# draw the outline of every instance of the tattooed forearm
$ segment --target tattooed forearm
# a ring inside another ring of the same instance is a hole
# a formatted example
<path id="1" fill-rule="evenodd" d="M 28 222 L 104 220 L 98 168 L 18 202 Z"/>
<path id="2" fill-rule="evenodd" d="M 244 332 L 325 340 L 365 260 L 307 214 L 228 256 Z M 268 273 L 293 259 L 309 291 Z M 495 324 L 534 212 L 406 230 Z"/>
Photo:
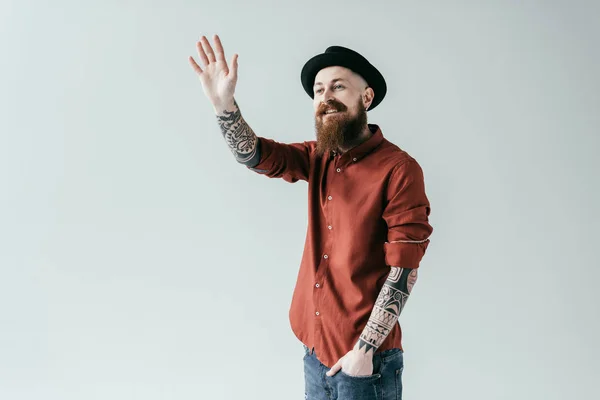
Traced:
<path id="1" fill-rule="evenodd" d="M 365 327 L 355 348 L 359 350 L 364 348 L 364 352 L 375 351 L 384 341 L 397 322 L 400 314 L 408 298 L 417 279 L 417 269 L 391 267 L 391 271 L 379 294 L 370 317 Z"/>
<path id="2" fill-rule="evenodd" d="M 232 107 L 222 110 L 217 113 L 217 119 L 223 135 L 229 147 L 237 161 L 242 164 L 252 167 L 258 164 L 260 160 L 260 148 L 258 145 L 258 138 L 250 127 L 243 118 L 235 99 Z"/>

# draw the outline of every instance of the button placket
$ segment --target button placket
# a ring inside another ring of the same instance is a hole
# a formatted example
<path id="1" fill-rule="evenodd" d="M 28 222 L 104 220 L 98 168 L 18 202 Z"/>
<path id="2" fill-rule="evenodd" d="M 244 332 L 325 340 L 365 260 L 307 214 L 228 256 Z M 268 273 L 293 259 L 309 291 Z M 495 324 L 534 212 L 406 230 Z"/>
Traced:
<path id="1" fill-rule="evenodd" d="M 328 268 L 329 254 L 325 253 L 331 248 L 331 241 L 333 237 L 329 235 L 329 238 L 324 245 L 322 257 L 323 262 L 322 269 L 317 275 L 315 279 L 314 288 L 318 289 L 322 287 L 318 280 L 323 279 L 325 272 L 322 270 Z M 327 203 L 333 200 L 333 196 L 330 193 L 327 197 L 327 202 L 324 204 L 325 208 L 325 222 L 329 231 L 332 231 L 333 227 L 331 223 L 332 219 L 332 213 L 331 204 Z M 318 291 L 314 290 L 314 310 L 316 318 L 320 316 L 320 311 L 316 311 L 320 308 L 320 303 L 322 291 Z M 331 167 L 338 173 L 342 172 L 342 168 L 337 166 L 339 160 L 336 159 Z M 332 181 L 336 181 L 333 177 L 328 184 L 327 192 L 328 191 L 332 190 Z M 317 323 L 316 328 L 317 332 L 320 327 L 319 323 Z M 315 331 L 316 337 L 319 337 Z"/>

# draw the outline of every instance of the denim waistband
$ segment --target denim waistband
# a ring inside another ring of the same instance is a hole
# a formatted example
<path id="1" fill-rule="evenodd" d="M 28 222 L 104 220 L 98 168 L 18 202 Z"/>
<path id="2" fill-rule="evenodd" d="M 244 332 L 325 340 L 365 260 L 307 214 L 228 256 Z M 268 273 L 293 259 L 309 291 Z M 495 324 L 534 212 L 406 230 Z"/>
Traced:
<path id="1" fill-rule="evenodd" d="M 399 353 L 403 354 L 402 350 L 398 348 L 392 348 L 374 354 L 373 359 L 374 365 L 378 365 L 382 360 L 385 361 L 387 359 L 396 355 Z M 309 349 L 306 345 L 302 344 L 305 350 L 305 354 L 312 354 L 318 358 L 314 349 L 315 348 Z"/>

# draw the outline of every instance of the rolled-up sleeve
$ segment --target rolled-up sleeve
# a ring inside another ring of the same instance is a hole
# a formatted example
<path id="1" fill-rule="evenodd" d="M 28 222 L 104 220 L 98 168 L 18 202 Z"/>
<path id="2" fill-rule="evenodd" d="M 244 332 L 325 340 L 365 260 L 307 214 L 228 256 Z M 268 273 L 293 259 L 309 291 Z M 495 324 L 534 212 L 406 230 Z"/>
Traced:
<path id="1" fill-rule="evenodd" d="M 429 244 L 429 237 L 433 230 L 428 219 L 430 212 L 430 204 L 426 195 L 423 172 L 417 161 L 411 158 L 395 167 L 390 176 L 387 193 L 387 203 L 384 210 L 383 217 L 388 227 L 388 240 L 384 245 L 386 265 L 404 268 L 417 268 Z"/>
<path id="2" fill-rule="evenodd" d="M 270 139 L 258 137 L 261 156 L 259 164 L 252 167 L 247 167 L 248 169 L 267 176 L 271 178 L 281 178 L 290 183 L 294 183 L 300 180 L 308 181 L 310 162 L 311 142 L 292 143 L 290 144 L 280 143 Z"/>

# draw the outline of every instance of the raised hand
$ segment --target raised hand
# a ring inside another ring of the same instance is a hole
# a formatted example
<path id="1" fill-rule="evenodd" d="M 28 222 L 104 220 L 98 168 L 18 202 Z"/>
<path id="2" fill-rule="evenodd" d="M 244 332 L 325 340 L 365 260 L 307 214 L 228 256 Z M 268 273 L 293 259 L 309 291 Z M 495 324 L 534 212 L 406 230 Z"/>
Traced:
<path id="1" fill-rule="evenodd" d="M 238 54 L 234 54 L 231 59 L 231 67 L 230 69 L 225 58 L 224 51 L 218 35 L 214 35 L 213 40 L 215 45 L 215 49 L 212 48 L 207 38 L 204 35 L 196 44 L 198 56 L 202 62 L 204 69 L 199 66 L 191 55 L 189 59 L 190 64 L 197 74 L 202 85 L 205 94 L 216 109 L 229 108 L 234 102 L 234 94 L 237 81 L 238 63 L 237 64 Z"/>

